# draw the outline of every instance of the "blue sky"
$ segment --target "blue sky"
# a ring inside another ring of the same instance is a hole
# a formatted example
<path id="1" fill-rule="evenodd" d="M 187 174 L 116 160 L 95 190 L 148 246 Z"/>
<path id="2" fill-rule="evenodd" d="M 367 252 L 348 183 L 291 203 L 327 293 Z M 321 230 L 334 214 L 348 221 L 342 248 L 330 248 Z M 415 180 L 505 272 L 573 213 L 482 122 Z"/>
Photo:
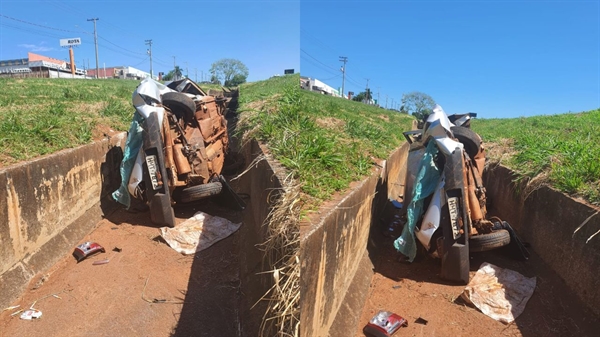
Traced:
<path id="1" fill-rule="evenodd" d="M 483 118 L 515 117 L 585 111 L 600 108 L 600 1 L 452 1 L 314 1 L 302 0 L 300 22 L 301 72 L 303 76 L 315 77 L 336 88 L 341 87 L 340 56 L 348 57 L 345 90 L 357 93 L 365 90 L 367 79 L 376 99 L 379 91 L 380 103 L 384 106 L 387 95 L 389 106 L 400 101 L 404 93 L 419 91 L 429 94 L 449 113 L 473 111 Z"/>
<path id="2" fill-rule="evenodd" d="M 212 63 L 222 58 L 235 58 L 241 60 L 249 69 L 249 81 L 265 79 L 275 74 L 283 74 L 284 69 L 292 68 L 298 71 L 300 66 L 299 48 L 300 20 L 300 6 L 298 1 L 114 1 L 54 0 L 50 1 L 0 0 L 0 60 L 26 58 L 28 51 L 64 60 L 68 58 L 68 49 L 60 49 L 59 38 L 82 37 L 82 45 L 74 49 L 76 62 L 79 68 L 89 61 L 90 67 L 95 68 L 95 57 L 93 33 L 93 23 L 86 20 L 98 17 L 97 26 L 99 41 L 99 66 L 132 66 L 149 72 L 150 65 L 146 51 L 145 39 L 153 39 L 153 70 L 155 74 L 173 69 L 174 62 L 188 72 L 191 79 L 201 80 L 202 74 L 206 75 Z"/>

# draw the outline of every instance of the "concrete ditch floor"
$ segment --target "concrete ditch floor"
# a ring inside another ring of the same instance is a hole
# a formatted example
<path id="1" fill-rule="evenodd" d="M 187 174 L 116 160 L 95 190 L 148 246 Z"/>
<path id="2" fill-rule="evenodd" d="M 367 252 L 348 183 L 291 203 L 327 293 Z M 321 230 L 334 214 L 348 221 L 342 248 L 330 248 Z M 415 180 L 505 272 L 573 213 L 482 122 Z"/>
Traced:
<path id="1" fill-rule="evenodd" d="M 362 329 L 371 318 L 380 310 L 392 311 L 407 319 L 409 325 L 399 330 L 395 335 L 400 336 L 559 336 L 597 336 L 600 320 L 584 308 L 581 303 L 558 276 L 530 249 L 532 256 L 527 262 L 513 260 L 507 257 L 499 250 L 475 254 L 471 254 L 471 279 L 482 262 L 488 262 L 504 268 L 512 269 L 528 277 L 537 276 L 537 286 L 524 311 L 512 324 L 508 325 L 495 321 L 474 308 L 467 306 L 458 298 L 464 289 L 464 285 L 454 285 L 443 281 L 439 278 L 440 260 L 427 257 L 421 251 L 412 264 L 398 262 L 397 255 L 392 245 L 393 240 L 385 237 L 379 233 L 371 233 L 377 248 L 368 250 L 375 269 L 362 313 L 356 313 L 361 316 L 355 336 L 364 336 Z M 428 321 L 426 325 L 414 323 L 419 317 Z"/>
<path id="2" fill-rule="evenodd" d="M 239 231 L 194 256 L 185 256 L 174 251 L 161 239 L 159 228 L 151 223 L 147 212 L 131 213 L 121 209 L 99 222 L 94 230 L 80 242 L 94 241 L 106 248 L 106 253 L 90 256 L 78 264 L 70 252 L 48 271 L 44 279 L 40 276 L 33 279 L 20 299 L 12 304 L 27 308 L 36 300 L 55 293 L 60 299 L 52 296 L 39 300 L 34 306 L 43 313 L 42 318 L 32 321 L 21 320 L 18 315 L 10 316 L 14 309 L 0 313 L 0 336 L 164 336 L 241 336 L 238 308 L 240 300 L 238 247 L 240 238 Z M 241 213 L 218 207 L 209 201 L 175 211 L 179 223 L 199 210 L 237 222 L 241 222 Z M 110 263 L 92 266 L 92 262 L 109 258 Z M 149 301 L 156 300 L 160 303 L 148 303 L 142 299 L 142 290 Z M 122 252 L 112 252 L 115 247 L 121 248 Z"/>

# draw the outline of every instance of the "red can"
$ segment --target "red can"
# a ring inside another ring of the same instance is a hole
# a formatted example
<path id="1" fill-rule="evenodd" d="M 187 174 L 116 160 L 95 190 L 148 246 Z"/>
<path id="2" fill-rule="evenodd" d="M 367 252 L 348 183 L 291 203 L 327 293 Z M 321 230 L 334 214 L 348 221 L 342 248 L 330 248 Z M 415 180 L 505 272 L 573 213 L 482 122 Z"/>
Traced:
<path id="1" fill-rule="evenodd" d="M 400 316 L 394 313 L 386 311 L 379 311 L 369 322 L 362 331 L 368 336 L 377 337 L 389 337 L 397 331 L 400 327 L 404 326 L 408 326 L 407 320 Z"/>

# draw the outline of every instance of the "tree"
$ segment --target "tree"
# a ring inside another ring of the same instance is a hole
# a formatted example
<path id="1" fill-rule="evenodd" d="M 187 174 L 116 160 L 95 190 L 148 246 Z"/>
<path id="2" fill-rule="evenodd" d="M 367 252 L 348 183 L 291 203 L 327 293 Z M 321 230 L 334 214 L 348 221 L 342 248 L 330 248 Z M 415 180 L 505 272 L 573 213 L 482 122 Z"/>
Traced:
<path id="1" fill-rule="evenodd" d="M 436 103 L 431 96 L 421 92 L 415 91 L 407 94 L 403 94 L 402 99 L 402 106 L 401 111 L 411 114 L 416 117 L 420 124 L 424 123 L 427 119 L 430 113 L 431 114 Z"/>
<path id="2" fill-rule="evenodd" d="M 179 79 L 183 78 L 183 75 L 182 70 L 179 66 L 175 66 L 175 69 L 170 71 L 170 72 L 163 76 L 162 79 L 166 81 L 170 81 Z"/>
<path id="3" fill-rule="evenodd" d="M 370 90 L 368 88 L 366 92 L 361 92 L 352 98 L 353 101 L 363 102 L 367 102 L 371 100 L 372 98 L 372 94 Z"/>
<path id="4" fill-rule="evenodd" d="M 219 83 L 222 83 L 226 86 L 236 86 L 240 84 L 245 83 L 249 72 L 247 67 L 240 61 L 236 59 L 231 59 L 225 58 L 214 62 L 211 66 L 210 73 L 214 79 L 218 80 Z"/>

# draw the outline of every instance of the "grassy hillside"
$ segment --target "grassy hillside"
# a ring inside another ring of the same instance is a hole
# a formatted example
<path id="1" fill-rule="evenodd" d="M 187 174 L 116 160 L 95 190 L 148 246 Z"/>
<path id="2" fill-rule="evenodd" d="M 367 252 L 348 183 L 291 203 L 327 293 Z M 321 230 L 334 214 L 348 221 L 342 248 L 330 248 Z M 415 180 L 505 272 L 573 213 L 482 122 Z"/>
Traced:
<path id="1" fill-rule="evenodd" d="M 600 204 L 600 109 L 582 113 L 509 119 L 475 119 L 472 123 L 472 128 L 482 136 L 489 151 L 488 157 L 493 160 L 501 162 L 522 175 L 533 178 L 537 177 L 538 182 L 545 182 L 568 194 L 581 197 L 595 204 Z"/>
<path id="2" fill-rule="evenodd" d="M 240 106 L 242 131 L 249 131 L 249 135 L 257 138 L 266 143 L 276 159 L 291 171 L 297 180 L 301 182 L 303 192 L 310 197 L 315 205 L 331 197 L 334 192 L 347 188 L 350 182 L 358 180 L 371 170 L 375 159 L 386 159 L 390 152 L 404 141 L 402 132 L 410 129 L 413 118 L 390 111 L 355 102 L 305 91 L 299 88 L 299 75 L 272 78 L 266 81 L 243 85 L 241 89 Z"/>
<path id="3" fill-rule="evenodd" d="M 6 165 L 88 143 L 96 138 L 101 138 L 106 130 L 127 131 L 134 111 L 131 101 L 132 94 L 140 81 L 110 79 L 96 80 L 70 79 L 42 79 L 34 78 L 20 79 L 0 78 L 0 141 L 0 166 Z M 220 86 L 202 85 L 206 89 L 220 89 Z"/>
<path id="4" fill-rule="evenodd" d="M 101 124 L 116 130 L 126 130 L 132 115 L 131 95 L 138 83 L 137 81 L 113 80 L 44 79 L 5 79 L 0 79 L 0 157 L 0 164 L 8 164 L 91 142 L 96 127 Z"/>

